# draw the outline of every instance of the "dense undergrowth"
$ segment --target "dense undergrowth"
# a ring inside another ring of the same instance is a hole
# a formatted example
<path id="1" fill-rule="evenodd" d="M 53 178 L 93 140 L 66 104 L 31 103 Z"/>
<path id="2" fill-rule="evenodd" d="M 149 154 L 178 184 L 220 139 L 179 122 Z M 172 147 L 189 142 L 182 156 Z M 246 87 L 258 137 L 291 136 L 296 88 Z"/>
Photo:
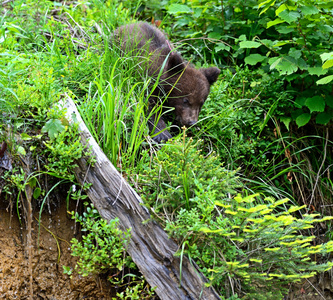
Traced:
<path id="1" fill-rule="evenodd" d="M 152 211 L 153 215 L 180 244 L 179 255 L 187 255 L 195 261 L 222 297 L 233 299 L 283 299 L 292 283 L 304 280 L 331 267 L 329 254 L 332 250 L 329 217 L 331 213 L 333 189 L 332 176 L 333 56 L 332 52 L 333 6 L 329 1 L 242 1 L 162 1 L 146 0 L 140 2 L 126 1 L 80 1 L 60 2 L 12 1 L 3 6 L 0 16 L 0 141 L 6 146 L 13 168 L 2 175 L 5 182 L 2 191 L 21 217 L 26 215 L 28 203 L 33 203 L 32 210 L 40 213 L 60 184 L 76 184 L 73 171 L 76 159 L 89 154 L 80 144 L 76 128 L 69 125 L 59 101 L 67 95 L 75 100 L 82 116 L 97 141 L 112 162 L 136 188 Z M 202 110 L 199 123 L 186 131 L 174 127 L 175 139 L 162 147 L 153 143 L 147 128 L 146 106 L 151 83 L 135 57 L 121 55 L 120 50 L 109 40 L 114 28 L 138 19 L 152 21 L 161 25 L 185 57 L 198 67 L 213 64 L 221 68 L 222 72 Z M 73 254 L 81 258 L 77 271 L 82 274 L 112 272 L 111 279 L 123 268 L 133 268 L 133 263 L 122 255 L 126 248 L 126 241 L 115 241 L 120 251 L 114 250 L 115 244 L 94 244 L 105 236 L 117 235 L 116 222 L 109 227 L 97 218 L 94 208 L 87 208 L 84 217 L 75 216 L 88 233 L 83 242 L 73 240 Z M 117 296 L 124 299 L 139 299 L 153 297 L 141 278 L 134 276 L 133 280 Z M 116 251 L 119 259 L 91 264 L 91 258 L 109 251 Z M 77 200 L 83 197 L 79 189 L 67 197 Z M 93 251 L 85 253 L 90 244 Z M 65 273 L 73 272 L 65 266 Z"/>

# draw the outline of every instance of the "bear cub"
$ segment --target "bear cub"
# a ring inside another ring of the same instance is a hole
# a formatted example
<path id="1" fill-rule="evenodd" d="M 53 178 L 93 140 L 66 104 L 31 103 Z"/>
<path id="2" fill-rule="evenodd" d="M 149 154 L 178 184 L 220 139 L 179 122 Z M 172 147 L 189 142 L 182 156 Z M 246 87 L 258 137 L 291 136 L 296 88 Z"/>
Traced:
<path id="1" fill-rule="evenodd" d="M 114 35 L 122 50 L 126 53 L 130 53 L 136 56 L 145 57 L 141 66 L 147 71 L 149 76 L 155 79 L 159 77 L 159 82 L 158 87 L 153 91 L 149 101 L 149 113 L 159 103 L 158 99 L 165 97 L 164 106 L 174 108 L 172 112 L 179 123 L 184 126 L 189 127 L 195 124 L 198 120 L 199 113 L 209 93 L 211 85 L 217 80 L 220 70 L 216 67 L 196 69 L 188 62 L 183 59 L 180 54 L 175 51 L 163 32 L 157 28 L 145 22 L 139 22 L 132 24 L 123 26 L 117 29 Z M 158 134 L 152 139 L 158 143 L 172 138 L 171 134 L 166 130 L 166 125 L 163 119 L 153 114 L 149 121 L 149 129 L 152 134 Z"/>

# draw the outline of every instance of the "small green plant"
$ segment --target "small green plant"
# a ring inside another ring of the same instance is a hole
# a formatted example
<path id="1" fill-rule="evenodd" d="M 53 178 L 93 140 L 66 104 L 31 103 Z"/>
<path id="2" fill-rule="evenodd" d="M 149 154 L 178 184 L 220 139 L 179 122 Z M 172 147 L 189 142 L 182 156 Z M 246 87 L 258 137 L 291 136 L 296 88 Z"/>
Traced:
<path id="1" fill-rule="evenodd" d="M 76 166 L 76 161 L 84 155 L 84 146 L 82 145 L 80 137 L 78 135 L 78 124 L 74 124 L 71 126 L 61 127 L 62 131 L 57 131 L 52 127 L 52 136 L 53 138 L 48 141 L 44 142 L 48 156 L 48 164 L 45 166 L 48 171 L 48 173 L 59 178 L 67 179 L 72 182 L 75 182 L 75 176 L 73 171 Z M 45 130 L 46 131 L 51 129 L 48 126 Z M 89 157 L 89 151 L 85 154 Z"/>
<path id="2" fill-rule="evenodd" d="M 106 273 L 110 271 L 115 273 L 109 276 L 109 280 L 117 286 L 126 287 L 122 292 L 116 294 L 121 299 L 149 299 L 153 297 L 153 289 L 150 288 L 142 277 L 124 271 L 125 267 L 130 268 L 137 268 L 130 257 L 125 253 L 131 236 L 130 229 L 126 231 L 121 231 L 118 227 L 118 219 L 108 221 L 101 218 L 98 212 L 91 203 L 84 202 L 86 210 L 81 217 L 78 213 L 71 212 L 72 218 L 81 225 L 81 229 L 85 234 L 80 241 L 75 238 L 71 240 L 72 248 L 72 255 L 79 258 L 75 270 L 81 275 L 86 276 L 96 274 Z M 71 275 L 72 271 L 69 267 L 63 266 L 65 274 Z"/>
<path id="3" fill-rule="evenodd" d="M 129 257 L 125 255 L 128 242 L 130 238 L 130 230 L 123 232 L 118 228 L 118 220 L 114 219 L 109 222 L 106 220 L 101 218 L 97 210 L 91 205 L 85 202 L 86 212 L 81 216 L 77 213 L 72 212 L 72 218 L 82 225 L 82 229 L 81 230 L 87 234 L 82 237 L 82 243 L 75 238 L 72 239 L 72 255 L 79 257 L 76 268 L 77 272 L 85 276 L 92 274 L 96 274 L 103 273 L 110 269 L 115 269 L 122 270 L 125 265 L 130 263 Z"/>
<path id="4" fill-rule="evenodd" d="M 227 171 L 222 165 L 218 158 L 214 153 L 205 157 L 198 149 L 202 141 L 194 142 L 191 138 L 187 140 L 184 129 L 183 137 L 171 141 L 156 153 L 156 157 L 154 157 L 154 164 L 143 172 L 141 176 L 142 192 L 142 196 L 146 202 L 145 203 L 153 206 L 158 212 L 166 210 L 170 213 L 176 209 L 185 208 L 189 210 L 196 205 L 193 201 L 198 186 L 202 186 L 202 190 L 211 189 L 217 194 L 224 195 L 235 192 L 235 188 L 240 186 L 240 184 L 235 176 L 235 172 Z M 150 159 L 147 151 L 142 155 L 146 159 Z"/>
<path id="5" fill-rule="evenodd" d="M 72 268 L 68 266 L 63 266 L 63 273 L 68 275 L 71 276 L 73 272 Z"/>
<path id="6" fill-rule="evenodd" d="M 154 299 L 155 294 L 154 292 L 154 288 L 150 288 L 145 281 L 143 277 L 138 277 L 136 281 L 135 280 L 134 285 L 127 286 L 125 291 L 118 293 L 117 294 L 117 298 L 112 298 L 112 300 L 124 299 L 125 300 L 133 300 L 150 299 Z"/>

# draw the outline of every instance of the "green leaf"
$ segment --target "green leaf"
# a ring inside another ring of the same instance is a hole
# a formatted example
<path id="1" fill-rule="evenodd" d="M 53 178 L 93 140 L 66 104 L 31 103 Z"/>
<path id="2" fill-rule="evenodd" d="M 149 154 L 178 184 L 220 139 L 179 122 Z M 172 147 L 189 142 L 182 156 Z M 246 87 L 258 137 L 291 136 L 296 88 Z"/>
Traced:
<path id="1" fill-rule="evenodd" d="M 23 140 L 27 140 L 25 141 L 30 140 L 32 139 L 31 136 L 30 136 L 26 133 L 21 133 L 21 139 Z"/>
<path id="2" fill-rule="evenodd" d="M 292 119 L 289 117 L 280 117 L 280 121 L 285 125 L 289 132 L 289 125 Z"/>
<path id="3" fill-rule="evenodd" d="M 261 46 L 261 43 L 260 43 L 253 41 L 244 41 L 240 42 L 240 48 L 257 48 Z"/>
<path id="4" fill-rule="evenodd" d="M 325 108 L 325 100 L 320 96 L 315 96 L 311 98 L 309 98 L 305 101 L 305 105 L 309 108 L 311 113 L 315 111 L 319 112 L 323 112 Z"/>
<path id="5" fill-rule="evenodd" d="M 327 60 L 333 59 L 333 52 L 328 52 L 330 53 L 324 53 L 320 55 L 321 58 L 323 62 Z"/>
<path id="6" fill-rule="evenodd" d="M 317 14 L 320 11 L 314 6 L 304 6 L 300 7 L 300 9 L 304 16 L 309 15 Z"/>
<path id="7" fill-rule="evenodd" d="M 50 138 L 50 139 L 54 139 L 57 135 L 58 133 L 62 132 L 65 128 L 65 126 L 63 126 L 60 120 L 56 119 L 51 119 L 46 122 L 42 129 L 43 134 L 47 132 Z"/>
<path id="8" fill-rule="evenodd" d="M 266 59 L 266 56 L 263 56 L 259 54 L 252 54 L 248 56 L 245 59 L 245 63 L 251 65 L 255 65 L 259 62 L 261 62 Z"/>
<path id="9" fill-rule="evenodd" d="M 283 57 L 282 61 L 276 66 L 276 68 L 280 73 L 280 75 L 289 75 L 296 72 L 298 69 L 297 62 L 293 57 L 287 56 L 288 57 Z"/>
<path id="10" fill-rule="evenodd" d="M 215 49 L 214 47 L 215 52 L 218 52 L 223 50 L 228 51 L 230 51 L 230 47 L 223 43 L 217 43 Z"/>
<path id="11" fill-rule="evenodd" d="M 327 98 L 325 99 L 326 103 L 329 107 L 333 108 L 333 96 L 329 95 L 325 97 Z"/>
<path id="12" fill-rule="evenodd" d="M 295 102 L 295 106 L 298 108 L 300 108 L 304 106 L 305 105 L 305 101 L 308 99 L 305 97 L 300 97 L 296 99 Z"/>
<path id="13" fill-rule="evenodd" d="M 285 21 L 290 24 L 296 22 L 300 15 L 298 12 L 294 11 L 283 10 L 279 15 L 279 17 Z"/>
<path id="14" fill-rule="evenodd" d="M 296 124 L 300 127 L 305 125 L 310 121 L 311 117 L 312 116 L 308 113 L 303 113 L 305 114 L 302 114 L 296 118 Z"/>
<path id="15" fill-rule="evenodd" d="M 35 187 L 37 183 L 37 179 L 34 177 L 32 177 L 28 182 L 29 186 L 32 188 L 34 188 Z"/>
<path id="16" fill-rule="evenodd" d="M 282 23 L 286 22 L 285 21 L 279 18 L 278 18 L 273 21 L 268 22 L 267 25 L 267 29 L 275 25 Z"/>
<path id="17" fill-rule="evenodd" d="M 33 195 L 34 199 L 36 199 L 40 196 L 41 192 L 41 190 L 38 186 L 34 191 Z"/>
<path id="18" fill-rule="evenodd" d="M 168 8 L 168 10 L 167 8 L 168 13 L 173 14 L 190 13 L 191 12 L 191 8 L 189 6 L 180 4 L 171 4 Z"/>
<path id="19" fill-rule="evenodd" d="M 292 42 L 288 40 L 281 40 L 279 41 L 275 41 L 273 47 L 279 47 L 283 46 L 287 44 L 289 44 Z"/>
<path id="20" fill-rule="evenodd" d="M 283 26 L 279 26 L 277 29 L 278 32 L 282 34 L 288 34 L 292 32 L 294 32 L 295 29 L 292 27 Z"/>
<path id="21" fill-rule="evenodd" d="M 271 6 L 273 6 L 275 4 L 276 0 L 267 0 L 259 4 L 258 8 L 267 4 L 267 6 L 261 11 L 259 15 L 260 15 L 266 12 L 270 7 Z"/>
<path id="22" fill-rule="evenodd" d="M 324 112 L 322 112 L 318 114 L 316 118 L 316 123 L 318 124 L 325 125 L 333 118 L 332 114 Z"/>
<path id="23" fill-rule="evenodd" d="M 269 59 L 270 69 L 271 70 L 275 69 L 278 64 L 282 61 L 282 58 L 272 57 L 274 58 Z"/>
<path id="24" fill-rule="evenodd" d="M 309 67 L 308 66 L 307 64 L 303 58 L 298 58 L 297 61 L 297 65 L 300 70 L 305 70 Z"/>
<path id="25" fill-rule="evenodd" d="M 25 150 L 22 146 L 18 146 L 17 149 L 17 153 L 18 153 L 24 156 L 26 155 L 26 151 Z"/>
<path id="26" fill-rule="evenodd" d="M 286 4 L 283 4 L 279 6 L 280 7 L 276 9 L 275 13 L 277 16 L 283 11 L 289 8 L 287 6 Z"/>
<path id="27" fill-rule="evenodd" d="M 324 63 L 322 67 L 323 69 L 327 69 L 333 66 L 333 59 L 330 59 L 328 60 Z"/>
<path id="28" fill-rule="evenodd" d="M 325 69 L 325 70 L 321 67 L 311 67 L 307 69 L 309 70 L 308 71 L 310 75 L 316 75 L 318 76 L 326 74 L 328 70 Z"/>
<path id="29" fill-rule="evenodd" d="M 333 75 L 328 75 L 330 76 L 327 76 L 321 79 L 316 82 L 318 86 L 319 85 L 322 84 L 326 84 L 332 81 L 333 81 Z"/>
<path id="30" fill-rule="evenodd" d="M 294 48 L 292 48 L 289 50 L 289 54 L 288 52 L 289 56 L 290 56 L 296 59 L 299 59 L 301 57 L 302 53 L 303 52 Z"/>
<path id="31" fill-rule="evenodd" d="M 216 32 L 211 32 L 208 34 L 208 38 L 212 39 L 216 39 L 217 40 L 221 39 L 221 37 L 222 37 L 220 33 Z"/>

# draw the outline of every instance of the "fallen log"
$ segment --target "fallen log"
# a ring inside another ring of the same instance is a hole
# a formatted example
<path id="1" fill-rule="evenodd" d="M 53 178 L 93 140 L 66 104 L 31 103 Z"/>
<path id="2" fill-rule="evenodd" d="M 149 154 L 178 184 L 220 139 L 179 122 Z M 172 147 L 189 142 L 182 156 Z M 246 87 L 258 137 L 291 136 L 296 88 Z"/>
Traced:
<path id="1" fill-rule="evenodd" d="M 142 201 L 138 195 L 130 186 L 109 160 L 91 135 L 83 121 L 74 103 L 67 95 L 63 102 L 67 110 L 67 119 L 71 121 L 78 120 L 82 143 L 92 150 L 92 154 L 96 159 L 94 166 L 89 166 L 86 158 L 81 158 L 75 171 L 77 180 L 80 184 L 91 183 L 91 187 L 87 190 L 87 194 L 102 217 L 107 220 L 118 218 L 120 229 L 125 230 L 131 227 L 131 239 L 127 251 L 132 258 L 151 287 L 156 287 L 155 293 L 163 300 L 194 299 L 221 299 L 213 288 L 204 286 L 207 280 L 198 270 L 194 262 L 191 262 L 185 255 L 182 260 L 174 255 L 179 246 L 171 239 L 167 235 L 158 223 L 150 219 L 149 211 L 141 205 Z"/>

